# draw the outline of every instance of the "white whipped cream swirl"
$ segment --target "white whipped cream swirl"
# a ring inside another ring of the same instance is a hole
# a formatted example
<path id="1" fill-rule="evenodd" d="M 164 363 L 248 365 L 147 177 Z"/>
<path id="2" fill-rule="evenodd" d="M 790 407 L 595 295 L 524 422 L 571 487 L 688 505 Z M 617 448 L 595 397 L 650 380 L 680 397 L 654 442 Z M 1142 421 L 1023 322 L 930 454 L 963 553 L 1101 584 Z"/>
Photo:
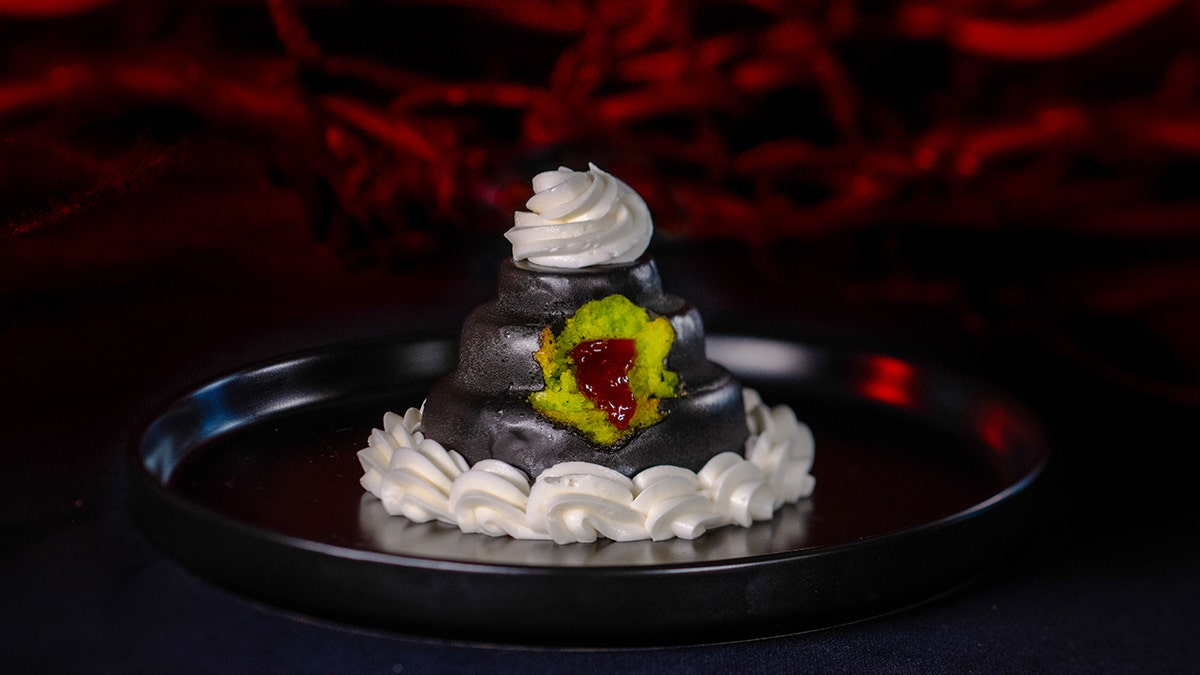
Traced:
<path id="1" fill-rule="evenodd" d="M 361 485 L 380 500 L 387 513 L 419 522 L 438 520 L 458 527 L 464 532 L 528 539 L 552 540 L 559 544 L 595 541 L 599 536 L 619 541 L 693 539 L 711 529 L 735 523 L 746 528 L 755 521 L 768 520 L 784 503 L 793 503 L 811 494 L 816 483 L 810 472 L 814 449 L 812 433 L 787 406 L 766 407 L 753 389 L 743 390 L 750 435 L 745 444 L 745 456 L 729 451 L 715 456 L 697 473 L 681 467 L 664 465 L 648 468 L 631 478 L 602 466 L 585 462 L 564 462 L 542 472 L 531 486 L 524 472 L 502 461 L 487 458 L 469 467 L 459 454 L 422 435 L 420 410 L 410 408 L 403 417 L 390 412 L 384 416 L 384 429 L 373 429 L 366 447 L 357 453 L 364 472 Z"/>
<path id="2" fill-rule="evenodd" d="M 594 265 L 624 263 L 635 261 L 648 247 L 653 227 L 649 210 L 640 196 L 625 183 L 589 163 L 588 172 L 576 172 L 566 167 L 540 173 L 532 179 L 535 195 L 525 203 L 530 212 L 515 212 L 515 225 L 504 235 L 513 244 L 513 260 L 525 259 L 541 266 L 576 269 Z"/>

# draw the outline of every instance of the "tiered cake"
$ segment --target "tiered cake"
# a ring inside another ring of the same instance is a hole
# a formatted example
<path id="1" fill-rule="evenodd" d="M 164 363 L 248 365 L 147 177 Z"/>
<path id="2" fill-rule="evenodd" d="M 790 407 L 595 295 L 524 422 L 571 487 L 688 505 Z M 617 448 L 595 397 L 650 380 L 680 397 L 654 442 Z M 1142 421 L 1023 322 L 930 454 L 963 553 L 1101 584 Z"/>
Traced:
<path id="1" fill-rule="evenodd" d="M 359 455 L 365 488 L 381 500 L 388 513 L 419 521 L 440 520 L 468 532 L 568 542 L 590 542 L 601 536 L 619 540 L 693 538 L 713 527 L 769 519 L 777 508 L 811 494 L 812 435 L 785 405 L 767 409 L 752 390 L 744 390 L 723 367 L 706 360 L 703 325 L 697 311 L 682 299 L 664 293 L 655 263 L 644 253 L 652 230 L 647 206 L 631 188 L 592 165 L 587 173 L 561 169 L 540 174 L 533 180 L 535 194 L 508 234 L 514 257 L 502 264 L 497 299 L 475 310 L 464 324 L 457 369 L 436 382 L 421 410 L 411 409 L 402 417 L 389 412 Z"/>

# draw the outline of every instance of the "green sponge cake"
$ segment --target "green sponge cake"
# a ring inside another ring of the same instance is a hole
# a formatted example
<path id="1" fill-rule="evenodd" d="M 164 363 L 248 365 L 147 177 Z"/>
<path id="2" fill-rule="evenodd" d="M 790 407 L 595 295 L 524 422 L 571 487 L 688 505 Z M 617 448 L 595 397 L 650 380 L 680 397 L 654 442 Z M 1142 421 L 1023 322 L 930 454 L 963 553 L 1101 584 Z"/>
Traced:
<path id="1" fill-rule="evenodd" d="M 565 425 L 575 428 L 596 444 L 611 445 L 637 430 L 654 425 L 662 419 L 659 401 L 678 396 L 678 374 L 665 369 L 665 361 L 675 337 L 671 324 L 662 317 L 651 319 L 647 311 L 620 295 L 611 295 L 599 300 L 588 302 L 566 321 L 561 334 L 556 336 L 549 327 L 543 329 L 540 349 L 534 355 L 542 370 L 546 388 L 530 395 L 530 402 L 534 410 Z"/>

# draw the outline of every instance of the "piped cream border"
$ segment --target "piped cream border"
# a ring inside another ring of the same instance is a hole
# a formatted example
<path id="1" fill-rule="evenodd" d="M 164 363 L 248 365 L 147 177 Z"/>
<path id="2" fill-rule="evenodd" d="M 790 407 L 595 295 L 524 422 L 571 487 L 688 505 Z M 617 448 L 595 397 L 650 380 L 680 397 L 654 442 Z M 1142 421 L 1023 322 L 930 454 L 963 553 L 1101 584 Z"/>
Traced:
<path id="1" fill-rule="evenodd" d="M 436 520 L 457 526 L 464 532 L 528 539 L 552 540 L 558 543 L 591 542 L 602 536 L 616 541 L 693 539 L 714 528 L 735 524 L 746 527 L 755 521 L 768 520 L 779 507 L 810 496 L 816 483 L 810 472 L 815 451 L 811 430 L 785 404 L 768 408 L 753 389 L 743 389 L 748 435 L 743 454 L 727 452 L 714 456 L 698 473 L 681 467 L 665 465 L 649 468 L 630 478 L 604 466 L 583 462 L 566 462 L 541 472 L 531 486 L 524 472 L 500 460 L 486 459 L 469 466 L 460 454 L 423 435 L 420 410 L 411 407 L 403 416 L 390 412 L 383 417 L 383 429 L 374 429 L 358 456 L 364 472 L 360 482 L 366 490 L 379 499 L 388 514 L 420 522 Z"/>

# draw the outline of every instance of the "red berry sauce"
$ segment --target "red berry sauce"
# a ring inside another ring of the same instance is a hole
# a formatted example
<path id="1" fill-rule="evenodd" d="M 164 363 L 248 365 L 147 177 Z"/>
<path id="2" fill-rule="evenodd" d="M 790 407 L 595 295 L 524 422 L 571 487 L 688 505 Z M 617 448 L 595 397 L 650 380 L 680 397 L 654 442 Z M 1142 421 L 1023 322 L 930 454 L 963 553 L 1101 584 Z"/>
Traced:
<path id="1" fill-rule="evenodd" d="M 634 363 L 637 352 L 635 340 L 626 338 L 613 338 L 581 342 L 571 351 L 572 358 L 576 365 L 576 380 L 580 391 L 601 410 L 607 412 L 611 423 L 619 430 L 627 429 L 636 409 L 636 401 L 628 382 L 628 372 Z"/>

